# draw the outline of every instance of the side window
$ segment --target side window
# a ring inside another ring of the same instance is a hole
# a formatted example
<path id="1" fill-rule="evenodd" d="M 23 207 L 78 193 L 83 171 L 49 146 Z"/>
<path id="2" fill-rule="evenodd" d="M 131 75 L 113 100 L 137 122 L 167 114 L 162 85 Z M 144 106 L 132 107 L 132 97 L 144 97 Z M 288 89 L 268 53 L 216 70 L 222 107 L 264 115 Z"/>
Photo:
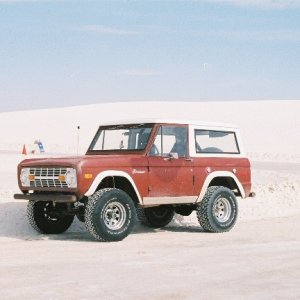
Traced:
<path id="1" fill-rule="evenodd" d="M 208 130 L 195 130 L 195 141 L 196 153 L 220 153 L 235 154 L 239 154 L 239 150 L 237 142 L 235 133 L 233 132 L 220 131 Z"/>
<path id="2" fill-rule="evenodd" d="M 161 126 L 157 134 L 154 142 L 152 147 L 150 151 L 150 156 L 168 156 L 172 153 L 177 153 L 179 157 L 187 157 L 187 127 L 167 126 Z"/>

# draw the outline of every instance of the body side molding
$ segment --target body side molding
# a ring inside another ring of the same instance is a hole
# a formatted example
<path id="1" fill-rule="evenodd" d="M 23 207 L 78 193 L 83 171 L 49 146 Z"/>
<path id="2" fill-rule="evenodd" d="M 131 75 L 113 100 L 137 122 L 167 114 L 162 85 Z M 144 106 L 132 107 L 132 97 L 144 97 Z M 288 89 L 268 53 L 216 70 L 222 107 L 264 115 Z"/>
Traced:
<path id="1" fill-rule="evenodd" d="M 143 199 L 145 207 L 146 206 L 150 206 L 172 204 L 194 204 L 198 197 L 196 196 L 188 196 L 170 197 L 165 196 L 163 197 L 144 197 Z"/>

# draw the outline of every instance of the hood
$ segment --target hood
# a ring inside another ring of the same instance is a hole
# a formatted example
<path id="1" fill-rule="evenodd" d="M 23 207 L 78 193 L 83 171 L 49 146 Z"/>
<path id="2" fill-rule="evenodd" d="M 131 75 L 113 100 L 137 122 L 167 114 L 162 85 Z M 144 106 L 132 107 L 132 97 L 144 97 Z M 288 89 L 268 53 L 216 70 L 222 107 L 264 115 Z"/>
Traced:
<path id="1" fill-rule="evenodd" d="M 20 163 L 21 167 L 45 167 L 49 166 L 68 167 L 72 167 L 76 168 L 81 167 L 95 168 L 100 167 L 121 167 L 138 165 L 142 165 L 146 164 L 146 158 L 140 155 L 87 155 L 83 156 L 66 157 L 54 158 L 49 158 L 27 159 Z"/>
<path id="2" fill-rule="evenodd" d="M 77 166 L 82 160 L 85 156 L 75 156 L 71 157 L 67 157 L 51 158 L 41 158 L 27 159 L 23 160 L 20 164 L 20 166 L 25 167 L 35 167 L 40 166 L 38 167 L 45 166 L 56 166 L 73 167 Z"/>

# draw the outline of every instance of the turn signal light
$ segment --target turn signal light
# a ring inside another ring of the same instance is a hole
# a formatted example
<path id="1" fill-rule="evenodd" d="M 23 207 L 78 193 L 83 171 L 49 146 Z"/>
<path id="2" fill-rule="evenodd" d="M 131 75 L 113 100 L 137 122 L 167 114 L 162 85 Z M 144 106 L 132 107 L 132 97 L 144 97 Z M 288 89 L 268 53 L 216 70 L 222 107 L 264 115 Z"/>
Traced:
<path id="1" fill-rule="evenodd" d="M 30 181 L 34 181 L 35 179 L 35 175 L 29 175 L 28 178 Z"/>
<path id="2" fill-rule="evenodd" d="M 87 179 L 92 179 L 93 178 L 93 174 L 87 173 L 85 175 L 84 173 L 84 178 Z"/>
<path id="3" fill-rule="evenodd" d="M 65 176 L 64 175 L 60 175 L 58 178 L 59 181 L 61 182 L 65 181 Z"/>

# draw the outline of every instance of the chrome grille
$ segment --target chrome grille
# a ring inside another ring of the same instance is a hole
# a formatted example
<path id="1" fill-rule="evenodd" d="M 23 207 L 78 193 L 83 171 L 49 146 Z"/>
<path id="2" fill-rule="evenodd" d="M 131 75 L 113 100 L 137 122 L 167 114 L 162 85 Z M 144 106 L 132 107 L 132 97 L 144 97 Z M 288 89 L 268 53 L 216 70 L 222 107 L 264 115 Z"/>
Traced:
<path id="1" fill-rule="evenodd" d="M 29 174 L 34 176 L 34 180 L 30 180 L 30 187 L 55 188 L 68 188 L 67 182 L 59 180 L 59 176 L 65 176 L 67 172 L 67 168 L 30 168 L 30 170 Z"/>

